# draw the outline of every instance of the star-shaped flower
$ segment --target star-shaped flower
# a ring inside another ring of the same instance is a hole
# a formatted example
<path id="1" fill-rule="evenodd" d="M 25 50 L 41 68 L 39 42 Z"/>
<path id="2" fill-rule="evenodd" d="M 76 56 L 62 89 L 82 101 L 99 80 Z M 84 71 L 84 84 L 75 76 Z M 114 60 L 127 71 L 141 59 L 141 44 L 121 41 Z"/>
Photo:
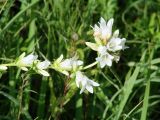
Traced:
<path id="1" fill-rule="evenodd" d="M 48 68 L 51 63 L 47 60 L 46 60 L 42 62 L 37 61 L 39 62 L 36 64 L 37 72 L 43 75 L 44 76 L 49 76 L 49 73 L 46 71 L 44 70 Z"/>
<path id="2" fill-rule="evenodd" d="M 124 38 L 120 38 L 118 37 L 119 33 L 119 30 L 116 30 L 113 35 L 113 36 L 109 41 L 107 44 L 107 49 L 110 51 L 115 52 L 120 50 L 124 50 L 125 48 L 129 48 L 125 46 L 126 39 Z"/>
<path id="3" fill-rule="evenodd" d="M 28 71 L 28 68 L 26 67 L 31 67 L 34 61 L 37 60 L 38 56 L 36 55 L 30 54 L 25 57 L 25 53 L 22 53 L 16 62 L 16 65 L 22 69 L 22 70 L 27 71 Z"/>
<path id="4" fill-rule="evenodd" d="M 78 69 L 82 66 L 83 62 L 83 61 L 76 59 L 78 58 L 74 56 L 74 57 L 67 59 L 63 59 L 63 55 L 61 55 L 53 64 L 51 67 L 56 70 L 68 76 L 69 74 L 69 72 L 73 71 L 77 71 L 77 69 Z"/>
<path id="5" fill-rule="evenodd" d="M 100 56 L 96 58 L 96 61 L 98 61 L 100 65 L 101 68 L 104 68 L 106 65 L 110 67 L 112 66 L 112 62 L 114 58 L 113 56 L 106 52 L 106 54 L 102 55 L 98 55 Z"/>
<path id="6" fill-rule="evenodd" d="M 78 88 L 81 86 L 81 89 L 80 94 L 84 92 L 85 88 L 87 90 L 91 93 L 93 93 L 93 87 L 98 86 L 100 85 L 98 83 L 93 81 L 94 80 L 91 80 L 81 72 L 79 71 L 77 71 L 76 74 L 76 84 Z"/>
<path id="7" fill-rule="evenodd" d="M 99 38 L 102 39 L 103 42 L 106 43 L 112 35 L 112 27 L 114 19 L 112 18 L 107 22 L 103 19 L 105 18 L 100 17 L 102 18 L 100 18 L 99 27 L 95 24 L 93 28 L 94 32 L 94 36 L 95 38 Z"/>

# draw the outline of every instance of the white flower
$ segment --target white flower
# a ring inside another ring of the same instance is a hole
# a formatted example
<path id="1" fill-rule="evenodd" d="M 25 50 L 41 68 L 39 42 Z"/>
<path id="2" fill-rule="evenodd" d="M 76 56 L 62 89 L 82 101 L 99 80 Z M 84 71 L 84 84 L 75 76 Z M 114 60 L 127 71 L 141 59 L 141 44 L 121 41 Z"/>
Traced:
<path id="1" fill-rule="evenodd" d="M 98 52 L 101 56 L 106 54 L 107 52 L 107 47 L 105 46 L 99 46 L 98 48 Z"/>
<path id="2" fill-rule="evenodd" d="M 112 27 L 114 19 L 112 17 L 107 23 L 106 25 L 106 21 L 101 17 L 100 21 L 99 25 L 100 23 L 101 35 L 102 39 L 106 40 L 110 38 L 112 34 Z"/>
<path id="3" fill-rule="evenodd" d="M 107 47 L 105 46 L 100 46 L 99 45 L 98 50 L 99 57 L 96 58 L 96 62 L 97 60 L 100 64 L 101 69 L 102 68 L 107 65 L 107 66 L 111 67 L 109 66 L 112 66 L 112 61 L 114 57 L 107 52 Z"/>
<path id="4" fill-rule="evenodd" d="M 7 68 L 5 65 L 0 65 L 0 70 L 4 71 L 8 69 Z"/>
<path id="5" fill-rule="evenodd" d="M 124 38 L 119 38 L 119 30 L 116 30 L 112 35 L 112 27 L 114 20 L 112 17 L 107 23 L 101 16 L 100 20 L 99 25 L 98 27 L 95 23 L 94 27 L 92 27 L 94 31 L 94 36 L 96 43 L 86 42 L 86 45 L 92 49 L 93 50 L 98 52 L 98 56 L 95 60 L 99 62 L 101 68 L 102 68 L 107 65 L 108 67 L 112 66 L 112 61 L 114 61 L 118 62 L 120 58 L 120 56 L 118 56 L 119 51 L 127 48 L 129 48 L 125 46 L 126 39 Z"/>
<path id="6" fill-rule="evenodd" d="M 96 25 L 95 24 L 93 28 L 94 32 L 94 36 L 97 37 L 101 38 L 102 40 L 106 42 L 111 36 L 112 34 L 112 27 L 114 19 L 112 18 L 107 22 L 103 19 L 105 18 L 100 17 L 102 18 L 100 18 L 99 27 Z"/>
<path id="7" fill-rule="evenodd" d="M 79 71 L 77 71 L 76 74 L 76 84 L 79 89 L 80 85 L 82 86 L 80 93 L 81 95 L 82 91 L 83 93 L 86 88 L 90 93 L 93 93 L 93 87 L 95 86 L 99 86 L 99 84 L 89 79 L 87 76 L 83 75 L 83 73 Z"/>
<path id="8" fill-rule="evenodd" d="M 60 63 L 60 67 L 66 70 L 70 71 L 72 68 L 72 59 L 66 59 Z"/>
<path id="9" fill-rule="evenodd" d="M 76 56 L 72 57 L 73 58 L 65 59 L 63 61 L 63 55 L 61 55 L 54 63 L 52 66 L 52 68 L 53 68 L 58 71 L 68 76 L 69 75 L 69 71 L 76 71 L 78 67 L 79 68 L 81 65 L 82 67 L 83 61 L 79 60 L 77 60 Z"/>
<path id="10" fill-rule="evenodd" d="M 63 55 L 64 54 L 60 55 L 60 57 L 54 61 L 54 62 L 51 66 L 52 68 L 66 75 L 67 77 L 69 74 L 69 72 L 68 71 L 63 69 L 62 67 L 67 66 L 69 66 L 64 63 L 63 63 L 61 67 L 61 63 L 63 59 Z M 64 65 L 63 66 L 63 64 L 64 64 Z"/>
<path id="11" fill-rule="evenodd" d="M 107 47 L 105 46 L 99 45 L 101 46 L 96 46 L 94 43 L 86 42 L 86 45 L 90 47 L 94 50 L 98 52 L 99 57 L 96 58 L 96 62 L 97 60 L 100 64 L 101 69 L 102 68 L 107 65 L 108 66 L 112 66 L 112 62 L 114 58 L 114 56 L 110 55 L 107 51 Z M 118 61 L 118 59 L 116 56 L 115 61 Z"/>
<path id="12" fill-rule="evenodd" d="M 101 29 L 95 24 L 93 28 L 94 32 L 94 36 L 97 37 L 95 36 L 100 36 L 101 34 Z"/>
<path id="13" fill-rule="evenodd" d="M 83 63 L 83 61 L 79 60 L 78 60 L 74 57 L 72 58 L 66 59 L 60 63 L 60 67 L 64 70 L 70 71 L 76 69 L 77 67 L 82 65 Z"/>
<path id="14" fill-rule="evenodd" d="M 114 58 L 113 56 L 108 53 L 107 53 L 103 55 L 100 55 L 100 56 L 96 58 L 96 62 L 97 60 L 100 64 L 101 69 L 102 68 L 106 66 L 106 65 L 110 67 L 112 66 L 112 62 Z"/>
<path id="15" fill-rule="evenodd" d="M 33 63 L 38 57 L 37 55 L 30 54 L 25 57 L 25 53 L 22 53 L 19 58 L 17 62 L 16 61 L 17 66 L 19 66 L 22 70 L 27 71 L 28 71 L 28 68 L 26 67 L 30 67 Z"/>
<path id="16" fill-rule="evenodd" d="M 125 48 L 129 48 L 125 46 L 126 39 L 124 38 L 118 38 L 119 32 L 119 30 L 116 30 L 113 34 L 112 38 L 111 38 L 107 44 L 107 49 L 110 51 L 115 52 L 120 50 L 124 50 Z"/>
<path id="17" fill-rule="evenodd" d="M 39 73 L 43 75 L 44 76 L 49 76 L 49 73 L 43 69 L 47 69 L 51 63 L 47 60 L 46 60 L 42 62 L 38 62 L 36 66 L 38 70 L 37 69 L 38 73 Z"/>
<path id="18" fill-rule="evenodd" d="M 21 63 L 25 66 L 31 65 L 33 62 L 34 61 L 39 57 L 36 55 L 31 54 L 25 57 L 21 60 Z"/>
<path id="19" fill-rule="evenodd" d="M 46 60 L 42 62 L 40 62 L 38 63 L 37 66 L 38 69 L 47 69 L 51 63 L 49 62 L 51 61 Z"/>
<path id="20" fill-rule="evenodd" d="M 115 52 L 120 50 L 124 50 L 125 48 L 125 43 L 126 39 L 124 38 L 120 39 L 122 38 L 113 38 L 108 42 L 107 47 L 107 49 L 110 51 Z"/>

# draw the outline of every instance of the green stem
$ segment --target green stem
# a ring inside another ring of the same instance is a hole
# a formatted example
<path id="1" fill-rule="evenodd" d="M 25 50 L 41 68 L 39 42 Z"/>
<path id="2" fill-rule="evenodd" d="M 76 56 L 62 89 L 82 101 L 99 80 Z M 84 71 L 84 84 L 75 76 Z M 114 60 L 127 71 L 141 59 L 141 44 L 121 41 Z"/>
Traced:
<path id="1" fill-rule="evenodd" d="M 17 66 L 13 63 L 8 63 L 10 64 L 0 64 L 0 65 L 5 66 Z"/>
<path id="2" fill-rule="evenodd" d="M 4 9 L 4 8 L 6 5 L 8 1 L 9 0 L 6 0 L 0 11 L 0 15 Z"/>
<path id="3" fill-rule="evenodd" d="M 86 66 L 81 70 L 84 70 L 90 68 L 94 66 L 99 62 L 97 61 L 95 61 L 95 62 Z"/>
<path id="4" fill-rule="evenodd" d="M 22 104 L 23 100 L 23 95 L 24 89 L 26 86 L 26 80 L 28 79 L 27 72 L 24 74 L 24 79 L 22 76 L 22 85 L 20 86 L 19 93 L 19 106 L 18 113 L 17 120 L 20 120 L 21 119 L 21 115 L 23 112 L 23 104 L 22 106 L 23 102 Z"/>

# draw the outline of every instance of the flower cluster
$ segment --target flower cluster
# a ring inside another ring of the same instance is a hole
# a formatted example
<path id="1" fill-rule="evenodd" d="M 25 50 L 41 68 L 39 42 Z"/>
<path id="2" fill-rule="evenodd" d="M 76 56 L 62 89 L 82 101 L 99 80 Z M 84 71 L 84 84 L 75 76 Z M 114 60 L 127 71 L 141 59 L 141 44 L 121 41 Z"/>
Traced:
<path id="1" fill-rule="evenodd" d="M 124 49 L 128 47 L 125 46 L 126 39 L 124 38 L 119 38 L 119 30 L 116 30 L 112 35 L 112 27 L 114 19 L 112 18 L 107 22 L 101 17 L 100 19 L 99 26 L 95 24 L 94 27 L 92 27 L 94 31 L 94 36 L 96 43 L 86 42 L 86 45 L 92 49 L 93 50 L 98 52 L 98 56 L 95 60 L 99 62 L 101 68 L 104 68 L 106 65 L 110 67 L 111 65 L 112 67 L 112 61 L 114 61 L 118 62 L 120 57 L 119 56 L 119 51 Z"/>
<path id="2" fill-rule="evenodd" d="M 116 30 L 113 34 L 112 32 L 113 18 L 111 19 L 107 22 L 102 18 L 101 17 L 99 24 L 99 26 L 95 24 L 93 28 L 94 33 L 93 35 L 96 43 L 86 42 L 86 45 L 95 51 L 97 51 L 98 55 L 95 62 L 89 65 L 85 66 L 83 65 L 83 61 L 79 60 L 77 56 L 71 57 L 73 58 L 64 59 L 64 56 L 62 55 L 52 63 L 50 61 L 46 60 L 42 61 L 38 60 L 38 55 L 35 55 L 32 53 L 26 56 L 25 57 L 25 53 L 23 53 L 19 56 L 17 60 L 16 59 L 13 63 L 5 64 L 1 64 L 0 67 L 0 71 L 6 71 L 8 66 L 16 66 L 25 71 L 33 70 L 39 74 L 43 75 L 44 76 L 49 76 L 49 73 L 45 70 L 49 68 L 50 68 L 55 70 L 73 79 L 75 79 L 75 83 L 79 89 L 79 87 L 81 87 L 80 94 L 84 92 L 86 90 L 85 89 L 91 93 L 93 93 L 93 87 L 95 87 L 99 86 L 99 84 L 90 79 L 84 74 L 83 70 L 90 68 L 98 63 L 99 63 L 100 67 L 103 68 L 106 66 L 112 66 L 112 62 L 114 61 L 118 62 L 120 57 L 119 54 L 120 50 L 123 50 L 128 47 L 125 46 L 126 39 L 118 37 L 119 35 L 119 30 Z"/>

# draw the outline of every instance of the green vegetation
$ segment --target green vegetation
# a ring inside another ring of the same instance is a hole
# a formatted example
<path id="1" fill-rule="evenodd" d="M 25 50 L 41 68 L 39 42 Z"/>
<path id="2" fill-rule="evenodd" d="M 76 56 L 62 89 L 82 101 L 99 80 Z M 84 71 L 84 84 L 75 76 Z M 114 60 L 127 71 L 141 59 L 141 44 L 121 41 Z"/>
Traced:
<path id="1" fill-rule="evenodd" d="M 126 44 L 129 48 L 121 52 L 121 57 L 118 63 L 113 63 L 112 67 L 106 67 L 102 69 L 95 67 L 85 70 L 85 74 L 100 84 L 100 87 L 96 87 L 93 94 L 86 92 L 79 94 L 80 90 L 64 75 L 52 69 L 49 69 L 50 77 L 44 77 L 38 74 L 30 74 L 29 72 L 25 72 L 16 67 L 10 67 L 5 71 L 0 71 L 0 120 L 58 120 L 120 120 L 158 120 L 160 117 L 159 113 L 160 111 L 160 56 L 160 0 L 18 0 L 0 0 L 0 64 L 12 62 L 24 52 L 28 54 L 32 52 L 36 53 L 42 61 L 45 57 L 52 62 L 62 54 L 67 58 L 72 57 L 76 54 L 79 56 L 79 59 L 83 60 L 85 65 L 87 65 L 95 61 L 97 53 L 86 46 L 84 42 L 94 42 L 93 31 L 91 27 L 99 21 L 100 17 L 103 17 L 108 20 L 113 17 L 114 21 L 113 30 L 119 29 L 120 33 L 120 37 L 125 37 L 127 40 Z"/>

